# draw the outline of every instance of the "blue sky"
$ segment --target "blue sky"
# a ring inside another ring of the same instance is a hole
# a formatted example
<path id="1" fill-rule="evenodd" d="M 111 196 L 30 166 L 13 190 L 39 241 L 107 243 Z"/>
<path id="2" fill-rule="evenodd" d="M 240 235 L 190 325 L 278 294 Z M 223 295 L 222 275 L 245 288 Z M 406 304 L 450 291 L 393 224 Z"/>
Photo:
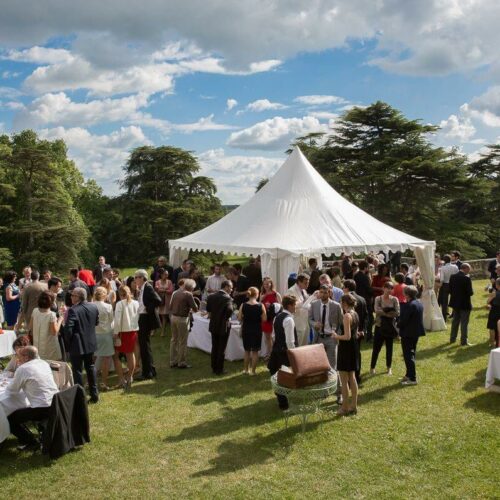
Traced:
<path id="1" fill-rule="evenodd" d="M 61 136 L 69 146 L 69 153 L 86 177 L 94 177 L 108 194 L 117 194 L 122 167 L 131 149 L 144 144 L 170 144 L 196 152 L 203 174 L 214 178 L 223 203 L 241 203 L 251 196 L 259 179 L 273 174 L 285 158 L 284 151 L 296 136 L 316 131 L 329 131 L 343 111 L 354 105 L 364 106 L 383 99 L 409 117 L 442 126 L 433 141 L 443 147 L 457 147 L 473 158 L 484 151 L 485 144 L 498 142 L 500 134 L 500 41 L 500 2 L 489 0 L 378 0 L 292 0 L 288 2 L 257 0 L 250 3 L 214 0 L 203 3 L 187 0 L 180 4 L 155 0 L 74 1 L 52 0 L 42 3 L 31 0 L 19 0 L 4 7 L 0 21 L 0 130 L 7 134 L 29 127 L 50 140 Z"/>

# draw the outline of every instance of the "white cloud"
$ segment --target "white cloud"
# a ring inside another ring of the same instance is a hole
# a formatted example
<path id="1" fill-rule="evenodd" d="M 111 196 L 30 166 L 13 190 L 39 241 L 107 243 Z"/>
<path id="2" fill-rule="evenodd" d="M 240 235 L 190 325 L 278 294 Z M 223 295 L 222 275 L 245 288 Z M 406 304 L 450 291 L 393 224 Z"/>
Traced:
<path id="1" fill-rule="evenodd" d="M 486 92 L 479 96 L 473 98 L 469 104 L 465 104 L 461 107 L 462 113 L 469 114 L 489 127 L 500 127 L 500 84 L 489 88 Z"/>
<path id="2" fill-rule="evenodd" d="M 275 110 L 284 109 L 288 107 L 278 102 L 272 102 L 267 99 L 259 99 L 248 104 L 246 107 L 247 110 L 255 112 L 260 112 L 268 110 Z"/>
<path id="3" fill-rule="evenodd" d="M 151 143 L 140 127 L 135 126 L 123 127 L 107 135 L 101 135 L 93 134 L 81 127 L 68 128 L 60 127 L 49 129 L 43 129 L 39 131 L 40 137 L 50 140 L 63 139 L 68 147 L 68 156 L 75 161 L 85 177 L 94 178 L 105 189 L 105 194 L 112 195 L 117 194 L 118 190 L 117 181 L 122 178 L 122 168 L 126 161 L 131 149 Z"/>
<path id="4" fill-rule="evenodd" d="M 11 87 L 0 86 L 0 97 L 6 98 L 13 99 L 20 97 L 22 94 L 18 89 Z"/>
<path id="5" fill-rule="evenodd" d="M 294 99 L 294 101 L 303 104 L 311 106 L 332 105 L 336 105 L 345 104 L 349 102 L 341 97 L 333 95 L 305 95 L 303 96 L 299 96 Z"/>
<path id="6" fill-rule="evenodd" d="M 0 56 L 0 59 L 22 62 L 42 64 L 54 64 L 66 62 L 73 60 L 74 58 L 69 50 L 58 48 L 50 48 L 38 46 L 36 46 L 22 50 L 11 50 L 6 52 Z"/>
<path id="7" fill-rule="evenodd" d="M 375 48 L 372 63 L 391 71 L 415 75 L 466 72 L 498 63 L 500 3 L 496 0 L 423 0 L 419 2 L 349 0 L 297 2 L 281 2 L 277 0 L 255 0 L 251 2 L 235 2 L 186 0 L 182 2 L 148 2 L 146 8 L 143 0 L 135 0 L 108 2 L 69 2 L 65 0 L 52 0 L 50 9 L 34 9 L 32 0 L 18 0 L 14 2 L 4 2 L 0 19 L 0 45 L 12 47 L 44 43 L 52 37 L 74 37 L 76 47 L 80 39 L 86 38 L 79 49 L 82 54 L 94 53 L 96 66 L 100 58 L 113 65 L 113 59 L 102 55 L 99 50 L 91 49 L 93 39 L 111 41 L 118 46 L 127 47 L 130 54 L 148 54 L 166 52 L 167 57 L 182 60 L 183 52 L 174 46 L 179 38 L 207 53 L 220 55 L 231 70 L 268 71 L 273 68 L 273 61 L 282 60 L 306 52 L 316 52 L 348 46 L 352 41 L 374 41 Z M 100 44 L 104 53 L 111 43 Z"/>
<path id="8" fill-rule="evenodd" d="M 230 98 L 226 100 L 226 108 L 229 112 L 231 110 L 238 105 L 238 101 L 236 99 Z"/>
<path id="9" fill-rule="evenodd" d="M 310 114 L 309 115 L 319 119 L 322 120 L 334 120 L 338 119 L 339 115 L 340 114 L 326 111 L 312 111 L 308 113 Z"/>
<path id="10" fill-rule="evenodd" d="M 469 142 L 476 132 L 476 130 L 469 117 L 460 117 L 454 114 L 449 116 L 447 120 L 442 120 L 439 125 L 441 129 L 440 132 L 446 137 L 452 139 L 458 139 L 461 143 Z"/>
<path id="11" fill-rule="evenodd" d="M 235 204 L 240 205 L 249 199 L 254 193 L 259 180 L 265 177 L 269 178 L 274 174 L 284 161 L 284 158 L 269 158 L 261 156 L 243 156 L 239 155 L 227 156 L 223 149 L 213 149 L 202 153 L 198 157 L 202 169 L 201 174 L 213 178 L 218 188 L 218 195 L 224 204 Z"/>
<path id="12" fill-rule="evenodd" d="M 227 142 L 228 146 L 244 149 L 281 150 L 287 148 L 294 139 L 312 132 L 328 132 L 328 126 L 320 123 L 318 119 L 312 116 L 308 116 L 301 118 L 284 118 L 279 116 L 258 123 L 248 128 L 231 134 Z"/>
<path id="13" fill-rule="evenodd" d="M 21 75 L 21 72 L 9 71 L 7 70 L 2 72 L 1 77 L 2 79 L 6 79 L 15 78 Z"/>
<path id="14" fill-rule="evenodd" d="M 65 93 L 61 92 L 56 94 L 46 94 L 34 100 L 14 118 L 14 129 L 31 128 L 53 124 L 64 126 L 86 126 L 98 123 L 124 121 L 128 120 L 130 116 L 149 104 L 146 94 L 138 94 L 116 99 L 105 99 L 79 103 L 72 101 Z"/>

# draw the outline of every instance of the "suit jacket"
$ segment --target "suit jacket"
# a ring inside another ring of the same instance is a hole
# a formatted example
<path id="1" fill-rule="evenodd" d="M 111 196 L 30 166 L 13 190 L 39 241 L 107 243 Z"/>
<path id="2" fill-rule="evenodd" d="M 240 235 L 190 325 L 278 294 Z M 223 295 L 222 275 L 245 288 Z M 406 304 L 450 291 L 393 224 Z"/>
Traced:
<path id="1" fill-rule="evenodd" d="M 423 306 L 419 300 L 413 300 L 406 303 L 402 303 L 400 306 L 400 315 L 398 323 L 400 329 L 399 333 L 400 337 L 419 337 L 425 335 L 425 330 L 423 322 Z"/>
<path id="2" fill-rule="evenodd" d="M 329 307 L 329 311 L 328 318 L 326 318 L 325 325 L 329 325 L 331 329 L 336 331 L 342 324 L 343 320 L 343 316 L 341 308 L 339 303 L 329 299 L 328 301 Z M 322 312 L 322 306 L 323 304 L 321 300 L 313 301 L 309 310 L 309 322 L 310 326 L 314 329 L 314 324 L 317 322 L 321 322 Z"/>
<path id="3" fill-rule="evenodd" d="M 461 271 L 460 271 L 450 277 L 449 287 L 450 297 L 449 306 L 455 309 L 471 310 L 472 308 L 471 297 L 473 294 L 472 282 L 470 277 Z"/>
<path id="4" fill-rule="evenodd" d="M 95 328 L 99 321 L 99 313 L 96 305 L 89 302 L 82 302 L 72 306 L 69 310 L 67 320 L 65 327 L 65 344 L 69 353 L 75 355 L 80 355 L 94 353 L 97 349 L 97 344 Z"/>
<path id="5" fill-rule="evenodd" d="M 233 311 L 233 302 L 230 296 L 224 290 L 219 290 L 219 291 L 208 296 L 207 300 L 206 309 L 210 315 L 209 330 L 212 334 L 219 335 L 225 334 L 229 329 L 229 319 L 231 318 Z"/>
<path id="6" fill-rule="evenodd" d="M 33 310 L 38 307 L 38 300 L 42 292 L 48 290 L 46 283 L 38 281 L 33 281 L 24 289 L 22 298 L 21 309 L 23 317 L 28 326 Z"/>
<path id="7" fill-rule="evenodd" d="M 94 268 L 93 273 L 94 279 L 96 283 L 98 283 L 102 280 L 103 276 L 103 269 L 105 269 L 100 267 L 99 265 Z"/>
<path id="8" fill-rule="evenodd" d="M 146 311 L 145 315 L 141 314 L 140 317 L 146 316 L 146 320 L 143 319 L 142 318 L 141 322 L 146 321 L 147 327 L 151 330 L 157 329 L 161 325 L 157 308 L 160 306 L 162 301 L 160 297 L 153 287 L 148 281 L 144 285 L 143 297 L 142 298 Z"/>
<path id="9" fill-rule="evenodd" d="M 355 310 L 358 315 L 359 321 L 358 330 L 366 333 L 367 325 L 368 314 L 367 303 L 364 297 L 361 296 L 355 292 L 350 292 L 352 296 L 356 299 L 356 305 Z"/>
<path id="10" fill-rule="evenodd" d="M 373 294 L 369 276 L 365 272 L 360 271 L 355 274 L 353 278 L 356 283 L 356 293 L 365 299 L 369 308 L 369 301 L 371 301 Z"/>

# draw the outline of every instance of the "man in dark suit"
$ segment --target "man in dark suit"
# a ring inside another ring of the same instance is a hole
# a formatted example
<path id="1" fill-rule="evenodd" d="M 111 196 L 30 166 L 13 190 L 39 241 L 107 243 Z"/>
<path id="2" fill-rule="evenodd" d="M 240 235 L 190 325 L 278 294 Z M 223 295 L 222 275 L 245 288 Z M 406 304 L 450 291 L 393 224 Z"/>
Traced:
<path id="1" fill-rule="evenodd" d="M 95 328 L 99 321 L 99 313 L 95 304 L 87 302 L 87 292 L 84 288 L 76 287 L 71 292 L 72 307 L 69 309 L 67 321 L 65 327 L 65 341 L 69 354 L 75 383 L 84 386 L 82 375 L 82 364 L 84 365 L 88 381 L 91 403 L 97 403 L 99 399 L 96 372 L 94 364 L 94 353 L 97 349 L 97 344 Z"/>
<path id="2" fill-rule="evenodd" d="M 353 278 L 356 284 L 356 293 L 365 299 L 367 309 L 366 324 L 366 341 L 370 342 L 372 338 L 373 320 L 373 294 L 369 272 L 369 265 L 367 261 L 361 261 L 359 264 L 359 272 L 356 273 Z"/>
<path id="3" fill-rule="evenodd" d="M 357 341 L 359 345 L 359 362 L 360 370 L 355 372 L 356 379 L 359 385 L 361 382 L 361 345 L 363 338 L 365 338 L 367 329 L 368 311 L 365 298 L 356 293 L 356 281 L 353 279 L 349 279 L 343 281 L 343 290 L 344 294 L 348 293 L 354 297 L 356 301 L 355 310 L 359 319 L 357 337 Z"/>
<path id="4" fill-rule="evenodd" d="M 102 280 L 103 276 L 103 272 L 106 267 L 110 267 L 106 263 L 105 257 L 103 256 L 99 256 L 98 261 L 98 265 L 94 268 L 93 273 L 94 279 L 96 283 L 98 283 Z"/>
<path id="5" fill-rule="evenodd" d="M 425 336 L 425 330 L 423 322 L 423 305 L 417 299 L 418 289 L 412 285 L 404 288 L 404 293 L 407 298 L 407 302 L 400 305 L 401 309 L 398 323 L 400 330 L 401 343 L 406 369 L 406 374 L 401 381 L 402 385 L 417 385 L 415 359 L 418 340 L 419 336 Z"/>
<path id="6" fill-rule="evenodd" d="M 222 289 L 208 296 L 206 308 L 210 318 L 209 327 L 212 338 L 211 365 L 214 375 L 223 375 L 225 351 L 227 344 L 231 327 L 230 321 L 233 311 L 233 302 L 230 295 L 233 287 L 231 280 L 224 280 L 221 285 Z"/>
<path id="7" fill-rule="evenodd" d="M 148 281 L 148 273 L 145 269 L 140 269 L 135 272 L 134 277 L 138 293 L 139 311 L 139 328 L 138 337 L 140 350 L 142 370 L 142 376 L 137 378 L 137 380 L 146 380 L 156 377 L 156 370 L 154 365 L 150 342 L 151 332 L 160 327 L 160 321 L 157 308 L 161 305 L 161 299 L 153 287 Z"/>
<path id="8" fill-rule="evenodd" d="M 457 339 L 459 324 L 461 333 L 461 346 L 471 345 L 468 341 L 468 326 L 470 315 L 472 308 L 471 297 L 473 293 L 472 281 L 469 275 L 471 268 L 469 264 L 463 263 L 460 268 L 460 271 L 450 277 L 449 285 L 450 299 L 449 304 L 453 309 L 453 317 L 450 335 L 450 343 L 454 343 Z"/>

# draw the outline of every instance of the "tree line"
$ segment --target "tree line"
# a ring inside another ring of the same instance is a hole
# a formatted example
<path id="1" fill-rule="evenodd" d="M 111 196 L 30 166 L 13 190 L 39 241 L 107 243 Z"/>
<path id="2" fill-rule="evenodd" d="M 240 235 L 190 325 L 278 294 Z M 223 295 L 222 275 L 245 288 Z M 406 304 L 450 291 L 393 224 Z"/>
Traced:
<path id="1" fill-rule="evenodd" d="M 85 180 L 75 163 L 68 158 L 66 145 L 63 140 L 44 141 L 31 129 L 16 134 L 0 136 L 0 269 L 17 268 L 29 264 L 62 272 L 79 263 L 91 265 L 101 253 L 116 266 L 143 265 L 166 251 L 166 240 L 180 237 L 205 227 L 225 214 L 212 179 L 199 175 L 200 166 L 191 152 L 171 146 L 143 146 L 132 150 L 124 167 L 119 196 L 106 196 L 93 178 Z M 494 255 L 500 241 L 499 215 L 500 207 L 500 145 L 490 145 L 487 153 L 473 163 L 455 148 L 450 150 L 434 146 L 431 139 L 437 127 L 410 120 L 386 103 L 377 102 L 366 108 L 356 107 L 344 113 L 329 133 L 317 133 L 297 138 L 295 142 L 323 176 L 339 193 L 377 218 L 419 238 L 437 241 L 438 250 L 459 249 L 468 259 Z"/>

